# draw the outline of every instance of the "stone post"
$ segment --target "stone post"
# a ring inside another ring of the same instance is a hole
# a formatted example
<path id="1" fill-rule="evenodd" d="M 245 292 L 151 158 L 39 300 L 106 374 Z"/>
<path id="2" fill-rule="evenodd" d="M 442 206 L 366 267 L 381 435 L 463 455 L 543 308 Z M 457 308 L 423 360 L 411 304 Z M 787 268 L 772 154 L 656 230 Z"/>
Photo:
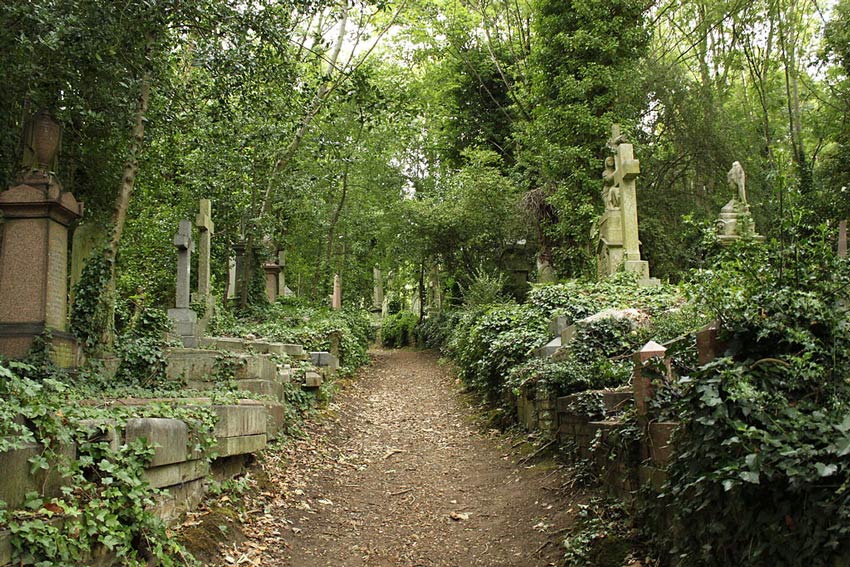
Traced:
<path id="1" fill-rule="evenodd" d="M 195 224 L 199 232 L 198 255 L 198 280 L 197 287 L 199 299 L 202 301 L 210 295 L 211 289 L 210 265 L 211 239 L 214 233 L 214 224 L 211 217 L 211 201 L 208 199 L 201 199 L 199 203 L 199 212 L 196 218 Z"/>
<path id="2" fill-rule="evenodd" d="M 633 355 L 634 367 L 632 380 L 634 391 L 634 396 L 636 411 L 639 422 L 646 424 L 648 411 L 648 402 L 652 398 L 653 394 L 650 377 L 645 374 L 644 369 L 645 363 L 652 358 L 663 358 L 666 352 L 666 348 L 654 341 L 649 341 L 638 352 Z M 669 361 L 666 362 L 669 372 Z"/>
<path id="3" fill-rule="evenodd" d="M 228 283 L 226 297 L 228 299 L 232 299 L 236 297 L 235 293 L 236 283 L 236 258 L 231 256 L 228 260 Z"/>
<path id="4" fill-rule="evenodd" d="M 342 306 L 342 301 L 341 282 L 339 274 L 335 274 L 334 279 L 334 285 L 332 299 L 332 308 L 335 310 L 340 310 Z"/>
<path id="5" fill-rule="evenodd" d="M 22 358 L 26 355 L 35 337 L 47 331 L 51 331 L 55 363 L 67 367 L 75 365 L 77 344 L 73 336 L 67 333 L 67 298 L 68 230 L 70 225 L 83 215 L 83 206 L 70 192 L 64 191 L 54 176 L 43 170 L 30 170 L 18 177 L 18 184 L 0 193 L 0 211 L 4 220 L 0 245 L 0 353 L 11 358 Z"/>
<path id="6" fill-rule="evenodd" d="M 194 244 L 192 240 L 192 223 L 188 220 L 180 220 L 179 229 L 172 242 L 177 249 L 177 266 L 175 304 L 175 308 L 169 309 L 168 314 L 172 321 L 174 331 L 182 339 L 184 346 L 193 348 L 198 346 L 197 314 L 190 307 L 190 297 L 191 255 Z"/>
<path id="7" fill-rule="evenodd" d="M 279 249 L 278 254 L 278 264 L 281 270 L 277 280 L 278 286 L 277 293 L 278 297 L 285 297 L 287 294 L 285 271 L 286 262 L 285 264 L 285 251 Z"/>
<path id="8" fill-rule="evenodd" d="M 726 350 L 726 344 L 718 340 L 718 323 L 716 322 L 708 325 L 696 333 L 696 344 L 698 352 L 698 364 L 703 365 L 717 358 L 719 354 Z"/>
<path id="9" fill-rule="evenodd" d="M 842 258 L 847 258 L 847 220 L 839 221 L 839 234 L 837 250 L 837 255 Z"/>
<path id="10" fill-rule="evenodd" d="M 372 311 L 380 312 L 384 301 L 384 294 L 382 273 L 379 267 L 373 267 L 373 300 Z"/>
<path id="11" fill-rule="evenodd" d="M 246 243 L 243 241 L 234 244 L 233 248 L 235 256 L 234 283 L 234 293 L 233 297 L 238 301 L 241 296 L 242 298 L 242 287 L 249 284 L 246 280 L 247 265 L 246 267 Z"/>
<path id="12" fill-rule="evenodd" d="M 274 263 L 265 263 L 263 267 L 265 274 L 265 278 L 266 286 L 265 284 L 266 295 L 270 303 L 274 303 L 278 297 L 279 287 L 279 279 L 281 271 L 281 266 Z"/>

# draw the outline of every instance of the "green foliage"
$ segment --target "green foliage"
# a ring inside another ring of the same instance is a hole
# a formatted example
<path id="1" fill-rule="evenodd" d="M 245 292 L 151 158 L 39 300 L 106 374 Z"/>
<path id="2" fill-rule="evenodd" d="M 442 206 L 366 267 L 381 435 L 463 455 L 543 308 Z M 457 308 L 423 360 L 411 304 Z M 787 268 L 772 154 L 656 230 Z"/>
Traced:
<path id="1" fill-rule="evenodd" d="M 0 525 L 9 529 L 16 560 L 39 565 L 74 565 L 90 559 L 89 553 L 100 553 L 103 549 L 116 553 L 126 565 L 142 566 L 152 559 L 163 565 L 174 565 L 182 552 L 166 533 L 164 524 L 152 513 L 153 499 L 158 493 L 144 481 L 142 473 L 154 450 L 141 440 L 128 445 L 111 446 L 108 440 L 111 427 L 122 431 L 128 418 L 154 416 L 181 419 L 189 425 L 192 447 L 210 458 L 216 414 L 209 408 L 192 405 L 162 405 L 109 407 L 105 404 L 81 403 L 86 395 L 97 395 L 82 384 L 69 385 L 57 379 L 43 379 L 37 382 L 23 375 L 34 371 L 26 364 L 10 362 L 0 367 L 0 452 L 38 443 L 43 450 L 30 460 L 35 475 L 60 475 L 66 483 L 58 497 L 45 500 L 36 493 L 27 494 L 26 509 L 5 511 L 0 516 Z"/>
<path id="2" fill-rule="evenodd" d="M 171 327 L 171 322 L 166 312 L 141 305 L 122 334 L 118 343 L 117 353 L 122 359 L 115 377 L 121 384 L 154 387 L 164 381 L 166 367 L 165 334 Z"/>
<path id="3" fill-rule="evenodd" d="M 102 293 L 109 293 L 108 284 L 110 277 L 110 265 L 103 250 L 96 249 L 89 258 L 74 289 L 74 301 L 71 307 L 70 320 L 70 331 L 80 342 L 87 353 L 94 353 L 105 332 L 112 329 L 114 322 L 110 320 L 111 314 L 104 309 L 104 303 L 101 299 Z"/>
<path id="4" fill-rule="evenodd" d="M 397 348 L 411 345 L 414 340 L 414 329 L 420 320 L 417 315 L 409 311 L 402 311 L 388 316 L 382 321 L 381 328 L 381 341 L 383 345 L 392 348 Z"/>
<path id="5" fill-rule="evenodd" d="M 493 273 L 487 271 L 483 266 L 479 266 L 473 274 L 472 280 L 469 284 L 463 291 L 464 306 L 468 308 L 474 308 L 497 303 L 504 301 L 503 293 L 505 285 L 505 278 L 503 274 Z"/>
<path id="6" fill-rule="evenodd" d="M 212 326 L 212 332 L 225 336 L 244 336 L 249 334 L 277 342 L 300 344 L 310 351 L 330 351 L 332 336 L 337 336 L 339 340 L 341 369 L 343 373 L 351 373 L 360 366 L 368 362 L 367 348 L 374 335 L 370 314 L 366 310 L 353 309 L 333 310 L 327 307 L 296 299 L 281 299 L 273 305 L 253 306 L 249 312 L 238 316 L 225 311 L 217 314 Z"/>
<path id="7" fill-rule="evenodd" d="M 449 339 L 454 328 L 458 323 L 462 317 L 462 311 L 442 311 L 435 313 L 429 313 L 417 326 L 414 330 L 417 345 L 426 348 L 439 350 L 443 348 Z"/>
<path id="8" fill-rule="evenodd" d="M 659 514 L 673 516 L 676 528 L 666 544 L 683 565 L 831 565 L 849 539 L 850 498 L 846 489 L 850 482 L 850 421 L 847 416 L 850 403 L 848 329 L 847 290 L 850 283 L 850 268 L 846 260 L 835 258 L 828 232 L 816 232 L 785 247 L 740 247 L 700 278 L 694 292 L 701 304 L 721 321 L 726 354 L 699 369 L 679 383 L 674 410 L 684 424 L 676 438 L 677 456 L 669 468 L 669 481 L 660 500 Z"/>
<path id="9" fill-rule="evenodd" d="M 631 539 L 633 535 L 630 529 L 627 514 L 620 503 L 594 499 L 589 504 L 578 504 L 578 521 L 563 542 L 565 550 L 565 567 L 621 567 L 632 548 Z"/>

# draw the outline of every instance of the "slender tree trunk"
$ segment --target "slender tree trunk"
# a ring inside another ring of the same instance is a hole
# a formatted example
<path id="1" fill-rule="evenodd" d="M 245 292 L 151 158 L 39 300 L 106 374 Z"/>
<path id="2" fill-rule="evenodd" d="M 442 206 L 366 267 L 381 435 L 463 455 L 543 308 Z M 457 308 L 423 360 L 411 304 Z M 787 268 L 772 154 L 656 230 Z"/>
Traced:
<path id="1" fill-rule="evenodd" d="M 131 132 L 131 142 L 127 161 L 125 163 L 112 214 L 112 234 L 105 255 L 109 266 L 110 274 L 109 281 L 101 299 L 101 308 L 105 314 L 104 327 L 101 332 L 100 345 L 102 349 L 107 350 L 111 348 L 114 342 L 115 281 L 116 277 L 116 262 L 119 245 L 126 222 L 129 205 L 139 168 L 139 158 L 143 149 L 145 126 L 144 120 L 148 109 L 150 99 L 151 79 L 150 73 L 146 72 L 141 81 L 133 125 Z"/>

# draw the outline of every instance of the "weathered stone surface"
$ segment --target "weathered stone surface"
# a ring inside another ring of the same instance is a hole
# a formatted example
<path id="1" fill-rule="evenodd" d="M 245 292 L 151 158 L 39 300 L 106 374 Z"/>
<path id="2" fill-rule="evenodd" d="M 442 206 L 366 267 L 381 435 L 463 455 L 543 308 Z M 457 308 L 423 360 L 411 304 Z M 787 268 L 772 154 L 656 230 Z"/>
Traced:
<path id="1" fill-rule="evenodd" d="M 267 438 L 266 434 L 260 434 L 258 435 L 248 435 L 236 437 L 220 437 L 217 442 L 216 451 L 219 457 L 224 457 L 257 452 L 265 448 L 267 442 Z"/>
<path id="2" fill-rule="evenodd" d="M 321 386 L 323 382 L 322 375 L 316 372 L 311 371 L 307 371 L 305 374 L 303 385 L 306 388 L 317 388 Z"/>
<path id="3" fill-rule="evenodd" d="M 558 336 L 542 347 L 538 348 L 535 352 L 535 355 L 539 358 L 546 358 L 551 356 L 555 354 L 561 347 L 561 338 L 562 337 Z"/>
<path id="4" fill-rule="evenodd" d="M 258 404 L 250 405 L 234 405 L 216 406 L 215 409 L 218 419 L 214 432 L 215 437 L 225 438 L 250 435 L 265 434 L 267 430 L 266 425 L 266 414 L 263 405 Z"/>
<path id="5" fill-rule="evenodd" d="M 569 326 L 569 320 L 564 316 L 555 316 L 549 321 L 548 327 L 549 335 L 553 337 L 561 335 L 564 330 Z"/>
<path id="6" fill-rule="evenodd" d="M 222 481 L 234 478 L 244 471 L 249 458 L 249 454 L 239 454 L 226 457 L 215 458 L 211 466 L 211 474 L 217 481 Z"/>
<path id="7" fill-rule="evenodd" d="M 258 353 L 265 354 L 270 353 L 269 349 L 270 345 L 267 341 L 256 340 L 254 341 L 248 341 L 247 346 L 254 351 Z"/>
<path id="8" fill-rule="evenodd" d="M 169 524 L 177 520 L 188 511 L 196 508 L 203 498 L 206 488 L 206 483 L 205 479 L 199 479 L 168 488 L 163 495 L 158 498 L 153 510 L 153 512 Z"/>
<path id="9" fill-rule="evenodd" d="M 174 486 L 195 480 L 206 476 L 209 472 L 209 465 L 205 459 L 197 459 L 149 468 L 143 472 L 143 478 L 149 482 L 152 487 L 159 488 Z"/>
<path id="10" fill-rule="evenodd" d="M 0 567 L 4 567 L 11 564 L 12 558 L 11 533 L 7 530 L 0 530 Z"/>
<path id="11" fill-rule="evenodd" d="M 220 356 L 217 352 L 204 349 L 178 348 L 170 348 L 166 354 L 166 375 L 169 380 L 210 381 L 215 372 L 216 362 Z"/>
<path id="12" fill-rule="evenodd" d="M 272 402 L 264 402 L 264 406 L 267 418 L 267 439 L 273 439 L 279 436 L 286 422 L 286 409 L 282 403 Z"/>
<path id="13" fill-rule="evenodd" d="M 256 394 L 269 396 L 279 401 L 284 400 L 284 388 L 282 383 L 275 381 L 256 379 L 238 381 L 236 385 L 238 389 Z"/>
<path id="14" fill-rule="evenodd" d="M 318 352 L 310 352 L 310 355 L 313 365 L 319 368 L 327 367 L 336 370 L 339 368 L 339 362 L 338 358 L 329 352 L 320 351 Z"/>
<path id="15" fill-rule="evenodd" d="M 40 470 L 34 474 L 30 473 L 31 467 L 29 459 L 42 453 L 44 448 L 37 444 L 27 444 L 20 448 L 0 453 L 0 500 L 5 501 L 9 509 L 16 509 L 23 505 L 27 493 L 33 491 L 49 498 L 60 495 L 60 490 L 66 481 L 54 470 Z M 75 452 L 75 445 L 68 445 L 60 449 L 68 458 L 73 459 Z"/>
<path id="16" fill-rule="evenodd" d="M 666 467 L 672 456 L 674 447 L 671 441 L 675 429 L 679 426 L 679 422 L 653 422 L 649 424 L 648 433 L 649 452 L 653 462 L 660 467 Z"/>
<path id="17" fill-rule="evenodd" d="M 126 443 L 130 443 L 137 439 L 145 439 L 156 448 L 150 466 L 155 467 L 187 460 L 188 456 L 188 427 L 183 421 L 166 418 L 133 418 L 127 421 L 125 432 Z"/>
<path id="18" fill-rule="evenodd" d="M 275 343 L 269 343 L 268 352 L 274 354 L 284 354 L 295 357 L 303 357 L 306 353 L 303 346 L 295 344 Z"/>
<path id="19" fill-rule="evenodd" d="M 276 362 L 272 359 L 271 355 L 263 354 L 244 354 L 237 357 L 237 367 L 234 374 L 235 380 L 248 380 L 257 379 L 273 381 L 277 379 L 278 368 Z"/>
<path id="20" fill-rule="evenodd" d="M 245 341 L 241 338 L 225 337 L 214 337 L 205 340 L 202 342 L 203 346 L 211 346 L 220 349 L 238 353 L 243 353 L 247 351 L 247 346 Z"/>

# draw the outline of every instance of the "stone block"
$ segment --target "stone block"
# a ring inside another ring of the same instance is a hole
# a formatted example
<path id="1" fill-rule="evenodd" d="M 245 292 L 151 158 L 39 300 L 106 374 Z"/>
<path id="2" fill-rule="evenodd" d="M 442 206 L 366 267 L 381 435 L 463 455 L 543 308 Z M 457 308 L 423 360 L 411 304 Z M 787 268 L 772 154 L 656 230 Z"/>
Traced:
<path id="1" fill-rule="evenodd" d="M 247 341 L 247 347 L 257 353 L 266 354 L 270 353 L 270 344 L 266 341 L 254 340 L 256 341 Z"/>
<path id="2" fill-rule="evenodd" d="M 215 373 L 217 360 L 219 356 L 216 352 L 205 349 L 177 348 L 170 348 L 166 354 L 166 375 L 168 379 L 174 381 L 185 380 L 189 382 L 203 382 L 210 381 Z"/>
<path id="3" fill-rule="evenodd" d="M 187 512 L 197 507 L 203 498 L 206 488 L 206 482 L 203 478 L 171 487 L 158 497 L 156 503 L 153 508 L 153 512 L 169 525 L 177 520 Z"/>
<path id="4" fill-rule="evenodd" d="M 11 533 L 7 530 L 0 530 L 0 567 L 4 567 L 11 564 L 12 558 Z"/>
<path id="5" fill-rule="evenodd" d="M 307 371 L 304 378 L 303 387 L 308 388 L 317 388 L 321 386 L 323 382 L 322 376 L 317 372 L 311 371 Z"/>
<path id="6" fill-rule="evenodd" d="M 566 327 L 559 333 L 561 340 L 561 345 L 565 346 L 570 344 L 574 338 L 577 330 L 577 326 L 573 324 Z"/>
<path id="7" fill-rule="evenodd" d="M 554 316 L 550 321 L 548 325 L 548 329 L 550 337 L 559 336 L 569 325 L 568 319 L 564 316 Z"/>
<path id="8" fill-rule="evenodd" d="M 155 447 L 154 455 L 148 466 L 155 467 L 185 461 L 188 457 L 188 427 L 183 421 L 165 418 L 133 418 L 127 421 L 125 432 L 126 443 L 130 443 L 137 439 L 145 439 Z"/>
<path id="9" fill-rule="evenodd" d="M 240 338 L 226 337 L 214 337 L 206 340 L 202 343 L 206 346 L 208 345 L 218 349 L 224 350 L 237 353 L 243 353 L 247 351 L 247 346 L 244 340 Z"/>
<path id="10" fill-rule="evenodd" d="M 271 342 L 273 343 L 269 343 L 268 352 L 271 354 L 275 354 L 288 355 L 298 359 L 302 359 L 307 355 L 302 345 L 281 343 Z"/>
<path id="11" fill-rule="evenodd" d="M 281 432 L 286 422 L 286 409 L 282 403 L 272 402 L 264 402 L 264 406 L 267 419 L 267 436 L 270 440 L 276 438 Z"/>
<path id="12" fill-rule="evenodd" d="M 535 355 L 539 358 L 547 358 L 552 356 L 560 349 L 562 344 L 560 335 L 552 340 L 544 346 L 539 348 L 535 351 Z"/>
<path id="13" fill-rule="evenodd" d="M 327 367 L 337 371 L 339 367 L 339 361 L 337 357 L 328 352 L 321 351 L 319 352 L 309 352 L 313 366 L 321 368 Z"/>
<path id="14" fill-rule="evenodd" d="M 285 393 L 283 384 L 277 381 L 254 379 L 251 380 L 241 380 L 236 383 L 237 389 L 260 395 L 265 395 L 279 401 L 283 401 Z"/>
<path id="15" fill-rule="evenodd" d="M 284 367 L 278 371 L 277 377 L 277 381 L 282 384 L 287 384 L 291 382 L 292 372 L 290 368 Z"/>
<path id="16" fill-rule="evenodd" d="M 218 418 L 214 431 L 215 437 L 224 438 L 263 434 L 267 433 L 266 422 L 266 414 L 263 405 L 259 404 L 225 405 L 214 407 Z"/>
<path id="17" fill-rule="evenodd" d="M 276 362 L 273 360 L 271 355 L 265 354 L 242 354 L 237 356 L 237 366 L 233 376 L 237 380 L 247 380 L 251 379 L 272 380 L 276 379 L 278 370 Z"/>
<path id="18" fill-rule="evenodd" d="M 222 437 L 218 438 L 215 450 L 219 458 L 228 456 L 255 453 L 265 448 L 267 442 L 267 438 L 266 434 L 259 434 L 257 435 L 247 435 L 235 437 Z"/>
<path id="19" fill-rule="evenodd" d="M 206 476 L 209 472 L 209 465 L 205 459 L 200 459 L 180 462 L 146 469 L 143 473 L 143 477 L 153 488 L 161 488 L 173 486 L 186 483 Z"/>
<path id="20" fill-rule="evenodd" d="M 26 493 L 35 491 L 47 499 L 61 495 L 61 488 L 67 481 L 55 469 L 41 470 L 32 475 L 29 459 L 42 454 L 43 448 L 40 444 L 31 443 L 15 449 L 0 453 L 0 499 L 6 503 L 9 509 L 19 508 L 24 504 Z M 75 457 L 75 445 L 60 447 L 60 451 L 71 460 Z"/>

